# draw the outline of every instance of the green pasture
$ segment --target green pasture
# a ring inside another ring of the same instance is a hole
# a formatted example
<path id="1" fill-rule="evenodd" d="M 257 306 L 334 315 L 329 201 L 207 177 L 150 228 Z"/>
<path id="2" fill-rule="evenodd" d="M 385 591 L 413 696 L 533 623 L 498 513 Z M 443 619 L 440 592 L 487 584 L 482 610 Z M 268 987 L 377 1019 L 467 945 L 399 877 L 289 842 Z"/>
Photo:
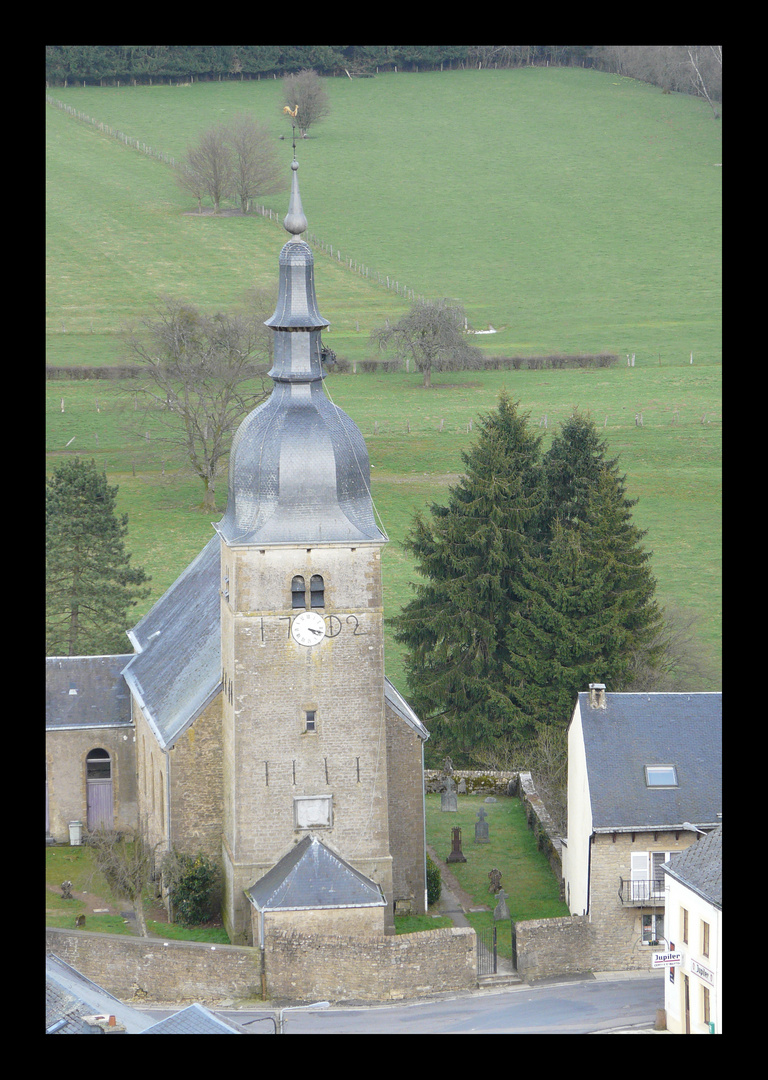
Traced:
<path id="1" fill-rule="evenodd" d="M 415 510 L 446 495 L 475 436 L 478 415 L 493 408 L 502 388 L 519 401 L 547 443 L 574 406 L 591 412 L 621 462 L 653 560 L 661 601 L 694 610 L 708 674 L 701 689 L 719 688 L 721 636 L 721 447 L 720 240 L 721 127 L 704 103 L 615 76 L 576 69 L 524 69 L 500 72 L 451 72 L 328 80 L 333 113 L 298 145 L 302 198 L 312 232 L 348 256 L 429 296 L 452 295 L 463 302 L 473 326 L 500 331 L 474 339 L 495 355 L 610 350 L 621 357 L 615 368 L 438 374 L 427 392 L 415 373 L 331 375 L 325 390 L 360 425 L 370 451 L 374 502 L 390 539 L 383 562 L 386 610 L 393 616 L 408 598 L 413 568 L 399 546 Z M 168 293 L 218 310 L 238 305 L 254 286 L 275 286 L 284 229 L 262 217 L 201 217 L 174 183 L 170 168 L 52 106 L 47 106 L 47 362 L 59 366 L 111 364 L 121 359 L 119 328 Z M 48 461 L 72 454 L 96 458 L 119 487 L 119 508 L 130 516 L 129 550 L 153 578 L 150 607 L 212 535 L 211 517 L 200 510 L 202 491 L 162 439 L 162 428 L 133 409 L 129 383 L 48 381 L 46 411 Z M 279 81 L 264 80 L 162 87 L 55 89 L 54 97 L 166 153 L 179 154 L 205 125 L 249 108 L 281 134 Z M 323 338 L 341 356 L 357 362 L 370 356 L 369 330 L 405 311 L 408 303 L 315 247 L 319 311 L 332 322 Z M 389 640 L 388 675 L 405 691 L 400 653 Z M 269 201 L 282 215 L 287 208 L 287 190 Z M 217 508 L 225 510 L 226 476 L 219 481 Z M 278 143 L 289 174 L 290 142 Z"/>
<path id="2" fill-rule="evenodd" d="M 500 330 L 482 343 L 495 352 L 614 351 L 676 363 L 693 351 L 699 363 L 720 359 L 721 125 L 700 100 L 613 75 L 578 69 L 529 69 L 392 74 L 362 80 L 326 79 L 333 111 L 298 147 L 302 196 L 311 231 L 347 256 L 430 296 L 451 295 L 464 303 L 473 326 Z M 164 289 L 214 306 L 232 304 L 256 281 L 272 281 L 274 255 L 286 237 L 279 226 L 252 217 L 208 219 L 183 214 L 195 206 L 176 188 L 168 167 L 49 106 L 48 121 L 49 246 L 51 257 L 49 331 L 58 334 L 61 315 L 70 330 L 90 330 L 90 317 L 114 327 L 126 310 Z M 287 137 L 279 80 L 124 88 L 55 88 L 51 96 L 159 151 L 178 156 L 203 128 L 246 109 Z M 389 294 L 359 303 L 359 281 L 351 271 L 326 282 L 333 259 L 318 255 L 318 289 L 332 347 L 359 350 L 387 307 L 396 312 L 400 302 Z M 283 215 L 287 194 L 266 201 Z M 286 159 L 286 183 L 291 150 L 289 141 L 277 144 Z"/>

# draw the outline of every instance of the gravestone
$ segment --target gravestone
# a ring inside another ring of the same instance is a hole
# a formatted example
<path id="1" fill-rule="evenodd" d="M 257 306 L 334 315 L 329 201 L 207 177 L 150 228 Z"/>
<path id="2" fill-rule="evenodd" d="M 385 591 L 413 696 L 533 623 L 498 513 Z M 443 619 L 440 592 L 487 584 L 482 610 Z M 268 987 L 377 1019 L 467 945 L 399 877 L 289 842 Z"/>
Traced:
<path id="1" fill-rule="evenodd" d="M 488 876 L 490 884 L 490 891 L 496 894 L 502 889 L 502 877 L 501 872 L 495 868 L 489 872 Z"/>
<path id="2" fill-rule="evenodd" d="M 461 848 L 461 827 L 454 827 L 452 830 L 452 849 L 446 860 L 447 863 L 462 862 L 467 862 L 466 858 L 463 854 Z"/>
<path id="3" fill-rule="evenodd" d="M 503 888 L 500 888 L 497 894 L 497 904 L 493 914 L 494 920 L 510 919 L 511 915 L 506 902 L 508 895 Z"/>
<path id="4" fill-rule="evenodd" d="M 454 812 L 458 812 L 458 797 L 456 791 L 454 790 L 455 786 L 454 782 L 450 776 L 445 781 L 441 795 L 441 811 Z"/>
<path id="5" fill-rule="evenodd" d="M 72 881 L 65 881 L 61 883 L 62 893 L 62 899 L 69 900 L 74 898 L 71 891 L 72 887 Z"/>
<path id="6" fill-rule="evenodd" d="M 466 781 L 463 777 L 459 782 L 458 787 L 458 794 L 462 795 L 467 793 L 467 788 Z"/>
<path id="7" fill-rule="evenodd" d="M 475 843 L 489 843 L 489 826 L 486 820 L 486 814 L 482 807 L 477 811 L 477 821 L 475 827 Z"/>

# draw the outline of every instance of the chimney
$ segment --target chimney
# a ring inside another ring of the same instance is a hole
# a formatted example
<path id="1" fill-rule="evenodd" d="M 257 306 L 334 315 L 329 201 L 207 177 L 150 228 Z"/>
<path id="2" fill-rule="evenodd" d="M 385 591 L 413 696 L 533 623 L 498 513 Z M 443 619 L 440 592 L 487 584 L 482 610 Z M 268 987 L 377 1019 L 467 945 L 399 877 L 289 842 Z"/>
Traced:
<path id="1" fill-rule="evenodd" d="M 589 683 L 589 699 L 590 707 L 594 709 L 606 709 L 605 684 L 599 683 Z"/>

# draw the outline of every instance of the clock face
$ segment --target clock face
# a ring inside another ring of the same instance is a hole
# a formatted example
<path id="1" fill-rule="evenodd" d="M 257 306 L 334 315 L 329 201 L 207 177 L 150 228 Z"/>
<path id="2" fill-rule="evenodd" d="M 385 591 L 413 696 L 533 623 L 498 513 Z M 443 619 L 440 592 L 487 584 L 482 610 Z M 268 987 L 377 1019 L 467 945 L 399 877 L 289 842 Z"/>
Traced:
<path id="1" fill-rule="evenodd" d="M 295 617 L 291 626 L 291 633 L 296 642 L 305 646 L 312 646 L 321 642 L 325 638 L 326 629 L 324 620 L 317 612 L 305 611 Z"/>

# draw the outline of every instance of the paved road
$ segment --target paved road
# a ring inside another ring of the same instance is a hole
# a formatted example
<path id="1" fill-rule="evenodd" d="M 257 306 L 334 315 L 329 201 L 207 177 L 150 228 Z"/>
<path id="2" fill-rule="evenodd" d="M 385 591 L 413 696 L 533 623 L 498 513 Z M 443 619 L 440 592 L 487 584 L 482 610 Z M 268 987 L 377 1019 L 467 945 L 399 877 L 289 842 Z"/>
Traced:
<path id="1" fill-rule="evenodd" d="M 663 1006 L 664 992 L 663 973 L 630 978 L 605 976 L 529 986 L 523 983 L 513 989 L 477 992 L 468 996 L 418 1002 L 389 1007 L 332 1008 L 316 1012 L 288 1012 L 284 1014 L 285 1034 L 573 1034 L 596 1033 L 622 1029 L 651 1030 L 656 1018 L 656 1009 Z M 263 1011 L 233 1011 L 221 1009 L 222 1013 L 241 1024 L 248 1020 L 265 1015 Z M 248 1026 L 253 1034 L 274 1034 L 273 1023 L 262 1021 Z"/>

